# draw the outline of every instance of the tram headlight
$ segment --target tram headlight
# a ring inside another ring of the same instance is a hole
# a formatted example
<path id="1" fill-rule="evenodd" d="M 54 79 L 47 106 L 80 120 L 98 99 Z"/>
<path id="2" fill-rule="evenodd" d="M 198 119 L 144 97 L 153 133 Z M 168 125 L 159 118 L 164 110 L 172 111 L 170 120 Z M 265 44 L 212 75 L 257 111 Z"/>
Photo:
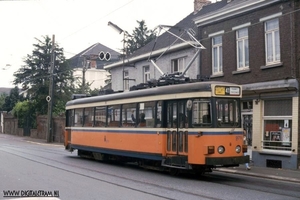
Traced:
<path id="1" fill-rule="evenodd" d="M 236 149 L 235 149 L 237 153 L 240 153 L 241 151 L 241 146 L 237 145 L 239 146 L 236 146 Z"/>
<path id="2" fill-rule="evenodd" d="M 223 146 L 219 146 L 218 148 L 218 152 L 219 154 L 223 154 L 225 151 L 225 147 Z"/>

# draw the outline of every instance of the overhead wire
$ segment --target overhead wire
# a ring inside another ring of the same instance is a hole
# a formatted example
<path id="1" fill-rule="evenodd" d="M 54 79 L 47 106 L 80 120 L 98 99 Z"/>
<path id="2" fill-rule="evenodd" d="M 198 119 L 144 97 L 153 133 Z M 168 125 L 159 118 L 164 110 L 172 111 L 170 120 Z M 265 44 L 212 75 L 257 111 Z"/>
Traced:
<path id="1" fill-rule="evenodd" d="M 115 12 L 119 10 L 133 2 L 135 0 L 132 0 L 127 3 L 117 8 L 105 15 L 90 23 L 85 26 L 84 26 L 76 31 L 68 35 L 64 38 L 61 40 L 63 40 L 77 33 L 78 32 L 79 32 L 95 23 L 110 15 Z"/>
<path id="2" fill-rule="evenodd" d="M 88 24 L 87 24 L 84 26 L 71 33 L 63 38 L 62 39 L 61 41 L 63 41 L 70 37 L 71 36 L 81 31 L 94 24 L 110 15 L 125 7 L 126 6 L 127 6 L 133 2 L 134 1 L 136 0 L 130 0 L 130 1 L 120 6 L 103 16 L 102 16 L 99 18 Z M 40 8 L 41 6 L 46 12 L 51 13 L 49 12 L 48 12 L 47 8 L 40 4 Z M 76 55 L 77 53 L 70 52 L 66 51 L 63 51 L 72 55 Z M 57 21 L 52 18 L 52 21 L 53 19 L 55 23 L 59 23 Z"/>
<path id="3" fill-rule="evenodd" d="M 132 0 L 123 5 L 113 10 L 107 14 L 90 23 L 85 26 L 84 26 L 76 31 L 68 35 L 61 40 L 64 40 L 69 37 L 79 32 L 95 23 L 110 15 L 115 12 L 123 8 L 128 5 L 134 1 L 136 0 Z M 30 78 L 30 80 L 33 80 L 44 78 L 50 77 L 52 75 L 43 75 L 45 76 L 33 77 L 35 78 Z M 70 69 L 66 70 L 55 74 L 61 74 L 66 72 L 69 71 L 73 70 L 74 69 Z M 78 53 L 74 53 L 70 52 L 64 50 L 64 52 L 75 55 Z M 46 11 L 47 11 L 47 8 L 46 8 L 40 4 L 41 7 Z M 26 80 L 27 83 L 29 80 Z M 55 75 L 54 73 L 53 75 Z"/>

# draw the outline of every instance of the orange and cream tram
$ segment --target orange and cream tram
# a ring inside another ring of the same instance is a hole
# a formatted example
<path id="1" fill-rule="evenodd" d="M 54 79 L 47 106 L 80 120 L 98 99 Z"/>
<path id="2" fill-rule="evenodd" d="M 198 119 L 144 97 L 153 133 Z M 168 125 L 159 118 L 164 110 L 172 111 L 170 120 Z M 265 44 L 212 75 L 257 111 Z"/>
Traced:
<path id="1" fill-rule="evenodd" d="M 249 161 L 249 156 L 244 156 L 248 146 L 243 145 L 243 130 L 241 126 L 241 113 L 240 108 L 241 86 L 229 83 L 208 81 L 165 86 L 127 92 L 75 99 L 66 103 L 65 149 L 69 151 L 78 150 L 78 156 L 92 157 L 98 160 L 118 160 L 126 162 L 136 162 L 141 166 L 167 170 L 173 173 L 182 170 L 191 170 L 201 174 L 215 168 L 237 166 Z"/>

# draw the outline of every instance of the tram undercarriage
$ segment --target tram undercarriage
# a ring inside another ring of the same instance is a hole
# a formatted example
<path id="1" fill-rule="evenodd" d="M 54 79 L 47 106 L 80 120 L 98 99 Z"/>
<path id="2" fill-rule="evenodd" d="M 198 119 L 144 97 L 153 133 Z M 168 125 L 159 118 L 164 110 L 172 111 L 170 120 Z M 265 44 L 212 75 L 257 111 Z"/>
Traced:
<path id="1" fill-rule="evenodd" d="M 168 157 L 162 160 L 149 160 L 137 158 L 127 157 L 115 155 L 99 153 L 97 152 L 93 152 L 82 150 L 78 150 L 77 153 L 80 157 L 94 160 L 107 162 L 111 161 L 119 163 L 130 163 L 130 164 L 134 163 L 140 167 L 149 170 L 159 171 L 163 172 L 167 172 L 171 175 L 177 175 L 181 173 L 193 173 L 197 175 L 203 175 L 203 174 L 212 172 L 213 166 L 201 165 L 191 165 L 187 163 L 187 159 L 183 158 Z M 173 161 L 178 161 L 176 162 Z"/>

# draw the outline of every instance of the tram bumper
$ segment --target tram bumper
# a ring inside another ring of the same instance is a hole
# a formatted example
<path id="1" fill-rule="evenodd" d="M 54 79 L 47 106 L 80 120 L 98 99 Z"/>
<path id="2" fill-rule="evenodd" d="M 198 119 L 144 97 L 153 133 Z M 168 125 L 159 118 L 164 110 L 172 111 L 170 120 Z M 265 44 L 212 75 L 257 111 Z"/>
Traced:
<path id="1" fill-rule="evenodd" d="M 249 155 L 245 156 L 229 157 L 212 157 L 206 158 L 206 165 L 219 166 L 223 166 L 223 167 L 227 166 L 228 167 L 232 166 L 236 166 L 240 164 L 244 164 L 249 162 Z"/>

